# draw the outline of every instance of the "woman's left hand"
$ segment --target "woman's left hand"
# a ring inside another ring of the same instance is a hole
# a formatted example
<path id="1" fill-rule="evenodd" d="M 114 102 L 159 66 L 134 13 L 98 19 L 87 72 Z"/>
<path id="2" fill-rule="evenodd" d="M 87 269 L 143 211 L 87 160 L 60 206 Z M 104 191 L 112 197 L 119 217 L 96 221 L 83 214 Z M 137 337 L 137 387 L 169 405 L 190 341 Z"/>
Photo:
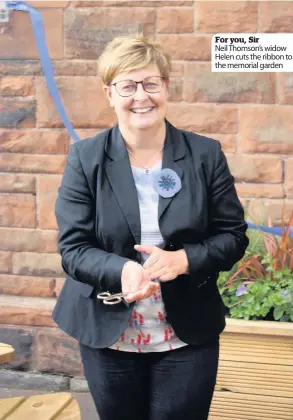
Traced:
<path id="1" fill-rule="evenodd" d="M 149 255 L 149 257 L 143 266 L 149 276 L 150 276 L 151 280 L 157 279 L 163 282 L 175 279 L 177 277 L 182 274 L 188 274 L 188 261 L 186 253 L 184 249 L 181 249 L 177 251 L 167 251 L 163 250 L 158 247 L 151 245 L 135 245 L 134 247 L 137 251 L 145 253 Z"/>

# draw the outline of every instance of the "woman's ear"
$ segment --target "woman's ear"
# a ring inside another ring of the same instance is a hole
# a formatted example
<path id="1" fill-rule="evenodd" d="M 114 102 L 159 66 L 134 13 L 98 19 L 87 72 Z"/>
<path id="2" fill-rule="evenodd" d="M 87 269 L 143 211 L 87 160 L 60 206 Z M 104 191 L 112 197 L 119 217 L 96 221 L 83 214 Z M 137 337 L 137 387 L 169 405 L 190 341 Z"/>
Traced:
<path id="1" fill-rule="evenodd" d="M 112 100 L 111 94 L 111 90 L 109 86 L 107 85 L 103 85 L 103 90 L 106 95 L 110 105 L 110 107 L 114 107 Z"/>

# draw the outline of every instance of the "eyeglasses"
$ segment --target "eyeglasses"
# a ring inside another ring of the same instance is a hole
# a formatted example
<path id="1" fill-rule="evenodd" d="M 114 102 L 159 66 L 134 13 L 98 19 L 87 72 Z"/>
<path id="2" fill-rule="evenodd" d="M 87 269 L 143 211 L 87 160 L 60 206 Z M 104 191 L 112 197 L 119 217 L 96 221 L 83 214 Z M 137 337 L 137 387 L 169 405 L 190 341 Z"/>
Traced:
<path id="1" fill-rule="evenodd" d="M 141 81 L 125 80 L 119 81 L 115 83 L 109 84 L 115 86 L 116 90 L 119 95 L 123 97 L 127 97 L 131 96 L 136 92 L 138 84 L 142 84 L 143 89 L 147 92 L 150 93 L 158 93 L 160 92 L 163 85 L 164 78 L 160 76 L 151 76 Z"/>

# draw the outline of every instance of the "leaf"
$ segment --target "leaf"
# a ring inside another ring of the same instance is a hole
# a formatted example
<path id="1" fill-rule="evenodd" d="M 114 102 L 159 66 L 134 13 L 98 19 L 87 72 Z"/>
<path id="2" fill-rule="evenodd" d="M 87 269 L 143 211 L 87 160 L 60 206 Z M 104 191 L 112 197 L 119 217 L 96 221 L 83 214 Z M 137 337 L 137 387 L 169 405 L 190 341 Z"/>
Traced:
<path id="1" fill-rule="evenodd" d="M 279 308 L 275 308 L 273 314 L 275 320 L 280 320 L 284 313 L 284 310 Z"/>

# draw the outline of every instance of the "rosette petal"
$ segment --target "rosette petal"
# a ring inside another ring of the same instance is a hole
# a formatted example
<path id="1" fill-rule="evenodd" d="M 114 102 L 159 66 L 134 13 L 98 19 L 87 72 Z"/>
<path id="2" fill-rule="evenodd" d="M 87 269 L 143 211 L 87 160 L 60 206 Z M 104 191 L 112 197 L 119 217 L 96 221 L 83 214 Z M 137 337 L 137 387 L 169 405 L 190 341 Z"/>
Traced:
<path id="1" fill-rule="evenodd" d="M 173 196 L 178 193 L 182 186 L 180 177 L 178 175 L 174 170 L 167 168 L 163 168 L 154 178 L 154 187 L 158 194 L 164 198 L 174 197 Z"/>

